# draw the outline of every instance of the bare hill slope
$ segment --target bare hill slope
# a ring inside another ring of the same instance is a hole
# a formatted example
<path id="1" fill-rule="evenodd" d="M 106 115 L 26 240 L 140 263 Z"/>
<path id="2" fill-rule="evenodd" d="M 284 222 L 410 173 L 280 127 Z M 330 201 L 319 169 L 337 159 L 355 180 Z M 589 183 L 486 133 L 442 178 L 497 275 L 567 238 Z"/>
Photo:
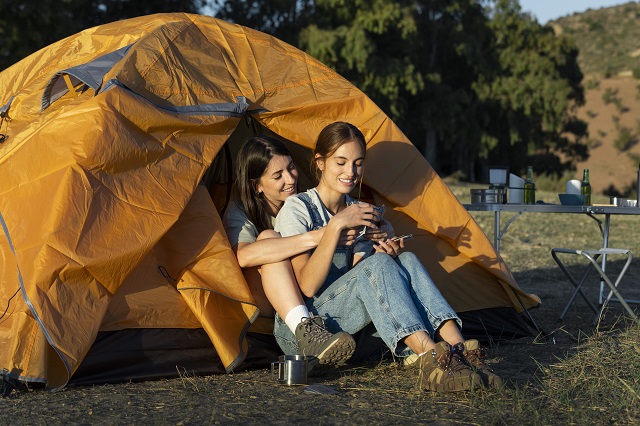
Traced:
<path id="1" fill-rule="evenodd" d="M 586 104 L 577 115 L 589 124 L 590 159 L 578 165 L 577 178 L 581 178 L 583 168 L 590 169 L 591 184 L 594 191 L 615 194 L 635 195 L 636 174 L 640 159 L 640 147 L 638 143 L 640 101 L 637 97 L 639 81 L 631 77 L 619 76 L 600 80 L 596 83 L 595 77 L 591 77 L 586 86 L 594 86 L 585 91 Z"/>
<path id="2" fill-rule="evenodd" d="M 590 159 L 577 165 L 576 178 L 581 178 L 583 168 L 590 168 L 591 183 L 595 193 L 622 194 L 635 198 L 636 173 L 640 162 L 640 87 L 640 81 L 635 78 L 640 76 L 640 2 L 630 2 L 623 5 L 588 11 L 559 19 L 550 23 L 554 30 L 572 38 L 580 50 L 578 60 L 585 75 L 584 81 L 586 104 L 577 114 L 589 124 Z"/>

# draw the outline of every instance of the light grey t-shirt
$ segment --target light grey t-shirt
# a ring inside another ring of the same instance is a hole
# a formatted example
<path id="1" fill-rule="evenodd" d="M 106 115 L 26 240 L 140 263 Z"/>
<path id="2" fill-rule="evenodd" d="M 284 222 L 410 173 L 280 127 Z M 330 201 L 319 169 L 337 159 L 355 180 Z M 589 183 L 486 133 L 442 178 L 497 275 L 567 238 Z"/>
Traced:
<path id="1" fill-rule="evenodd" d="M 259 234 L 258 230 L 254 224 L 250 221 L 242 207 L 236 202 L 231 202 L 225 212 L 223 219 L 223 224 L 231 245 L 233 247 L 240 243 L 250 243 L 255 242 Z M 274 224 L 275 218 L 272 218 L 272 225 Z"/>
<path id="2" fill-rule="evenodd" d="M 313 222 L 309 211 L 305 202 L 300 199 L 298 194 L 288 197 L 276 218 L 274 228 L 283 237 L 293 236 L 313 230 Z M 316 189 L 315 188 L 305 191 L 312 203 L 317 208 L 322 222 L 321 227 L 326 226 L 333 215 L 326 208 L 322 202 Z M 362 239 L 356 243 L 353 253 L 362 257 L 366 257 L 373 253 L 373 242 L 367 239 Z M 347 195 L 347 205 L 358 202 Z"/>

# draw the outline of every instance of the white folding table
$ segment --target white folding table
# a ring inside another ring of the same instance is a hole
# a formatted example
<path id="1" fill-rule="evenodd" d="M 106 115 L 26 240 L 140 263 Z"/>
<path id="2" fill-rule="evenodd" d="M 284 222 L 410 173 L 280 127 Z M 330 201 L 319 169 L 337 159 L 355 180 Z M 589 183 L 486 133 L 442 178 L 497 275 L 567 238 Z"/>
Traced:
<path id="1" fill-rule="evenodd" d="M 538 203 L 536 204 L 462 204 L 469 211 L 475 211 L 494 212 L 494 247 L 499 253 L 500 249 L 500 241 L 510 225 L 515 220 L 522 214 L 526 212 L 549 213 L 582 214 L 586 214 L 597 222 L 601 230 L 603 238 L 603 247 L 608 247 L 610 220 L 611 215 L 640 215 L 640 208 L 611 206 L 578 206 Z M 501 212 L 506 212 L 515 213 L 506 223 L 501 229 Z M 604 215 L 604 227 L 603 222 L 596 215 Z"/>
<path id="2" fill-rule="evenodd" d="M 595 220 L 599 226 L 603 239 L 602 248 L 608 248 L 609 240 L 610 220 L 612 215 L 640 215 L 640 207 L 622 207 L 610 205 L 578 206 L 563 205 L 542 203 L 530 204 L 479 204 L 462 204 L 469 211 L 490 212 L 494 212 L 493 244 L 496 251 L 500 253 L 500 242 L 510 225 L 521 215 L 526 212 L 547 213 L 584 214 Z M 599 299 L 599 304 L 602 305 L 605 298 L 604 292 L 605 282 L 601 280 Z M 501 215 L 503 212 L 508 213 L 514 213 L 501 228 Z M 606 265 L 607 257 L 604 253 L 600 258 L 602 271 L 606 273 Z M 628 303 L 640 303 L 640 300 L 627 300 Z M 604 216 L 604 223 L 598 216 Z"/>

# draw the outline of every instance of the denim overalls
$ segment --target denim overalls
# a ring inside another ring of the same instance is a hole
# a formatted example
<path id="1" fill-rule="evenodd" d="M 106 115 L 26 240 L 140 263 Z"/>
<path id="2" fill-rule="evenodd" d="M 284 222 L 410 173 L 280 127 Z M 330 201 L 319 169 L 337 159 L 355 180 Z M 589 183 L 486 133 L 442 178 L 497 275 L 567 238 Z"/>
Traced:
<path id="1" fill-rule="evenodd" d="M 353 257 L 352 248 L 345 246 L 338 246 L 333 256 L 331 268 L 325 282 L 312 298 L 305 298 L 305 303 L 311 313 L 323 317 L 328 330 L 333 333 L 343 331 L 354 334 L 372 322 L 381 338 L 396 356 L 406 356 L 412 353 L 400 340 L 418 331 L 424 330 L 432 336 L 444 320 L 454 319 L 461 327 L 461 321 L 443 297 L 416 256 L 409 252 L 402 253 L 395 259 L 384 253 L 376 253 L 362 260 L 353 268 L 349 269 Z M 274 335 L 284 354 L 298 354 L 298 347 L 295 337 L 283 320 L 276 315 Z M 305 192 L 297 195 L 306 205 L 312 220 L 313 230 L 321 228 L 330 220 L 327 216 L 324 221 L 317 208 Z"/>

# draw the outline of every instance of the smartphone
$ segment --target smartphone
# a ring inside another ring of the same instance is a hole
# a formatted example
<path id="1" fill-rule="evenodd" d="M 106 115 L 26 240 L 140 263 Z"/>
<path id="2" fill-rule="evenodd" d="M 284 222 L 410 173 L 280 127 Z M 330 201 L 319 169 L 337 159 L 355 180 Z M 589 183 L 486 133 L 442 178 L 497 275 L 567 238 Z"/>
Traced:
<path id="1" fill-rule="evenodd" d="M 391 238 L 390 240 L 393 241 L 399 241 L 400 239 L 404 239 L 404 241 L 412 240 L 413 236 L 412 234 L 404 234 L 406 235 L 396 236 Z"/>

